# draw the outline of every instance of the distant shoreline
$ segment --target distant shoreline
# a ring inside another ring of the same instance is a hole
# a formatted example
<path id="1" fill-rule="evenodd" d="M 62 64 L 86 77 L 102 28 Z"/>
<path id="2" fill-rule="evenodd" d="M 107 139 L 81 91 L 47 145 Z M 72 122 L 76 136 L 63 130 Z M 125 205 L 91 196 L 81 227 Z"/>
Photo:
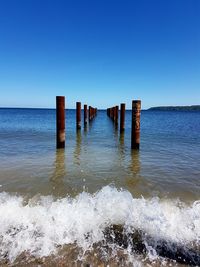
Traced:
<path id="1" fill-rule="evenodd" d="M 200 105 L 193 105 L 189 106 L 164 106 L 152 107 L 146 110 L 151 111 L 200 111 Z"/>

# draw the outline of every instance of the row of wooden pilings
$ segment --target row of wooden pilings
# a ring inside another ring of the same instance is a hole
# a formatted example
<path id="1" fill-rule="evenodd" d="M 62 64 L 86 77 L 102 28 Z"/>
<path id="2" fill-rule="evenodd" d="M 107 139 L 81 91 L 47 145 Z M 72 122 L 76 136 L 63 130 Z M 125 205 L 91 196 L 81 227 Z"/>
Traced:
<path id="1" fill-rule="evenodd" d="M 65 96 L 57 96 L 56 99 L 56 140 L 57 148 L 64 148 L 65 146 Z M 140 143 L 140 122 L 141 104 L 141 100 L 132 100 L 132 118 L 131 123 L 132 121 L 131 132 L 131 149 L 139 149 Z M 88 110 L 86 103 L 84 106 L 84 125 L 86 125 L 88 121 L 91 121 L 97 114 L 97 108 L 94 108 L 90 105 Z M 119 107 L 115 106 L 107 109 L 107 114 L 113 121 L 118 126 L 118 121 Z M 120 133 L 124 132 L 125 128 L 125 104 L 121 102 L 120 111 Z M 81 102 L 76 102 L 76 126 L 77 130 L 81 129 Z"/>
<path id="2" fill-rule="evenodd" d="M 131 129 L 131 148 L 134 149 L 139 149 L 140 143 L 140 122 L 141 104 L 141 100 L 133 100 L 132 103 L 132 115 L 131 124 L 132 122 Z M 113 121 L 117 126 L 118 124 L 118 119 L 119 109 L 118 105 L 107 109 L 107 114 Z M 120 133 L 123 133 L 125 129 L 125 103 L 121 103 L 120 108 Z"/>
<path id="3" fill-rule="evenodd" d="M 59 148 L 64 148 L 65 146 L 65 97 L 63 96 L 56 96 L 56 147 Z M 87 125 L 87 122 L 92 120 L 97 114 L 97 108 L 91 107 L 90 105 L 88 109 L 86 103 L 84 106 L 84 125 Z M 81 129 L 81 102 L 76 102 L 76 129 L 79 130 Z"/>

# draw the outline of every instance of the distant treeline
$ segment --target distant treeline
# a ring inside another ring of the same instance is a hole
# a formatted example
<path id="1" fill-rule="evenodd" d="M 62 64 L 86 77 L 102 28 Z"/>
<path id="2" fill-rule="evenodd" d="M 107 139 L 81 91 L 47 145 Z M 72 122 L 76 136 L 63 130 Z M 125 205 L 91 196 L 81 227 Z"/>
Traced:
<path id="1" fill-rule="evenodd" d="M 194 105 L 190 106 L 166 106 L 152 107 L 147 110 L 158 111 L 200 111 L 200 105 Z"/>

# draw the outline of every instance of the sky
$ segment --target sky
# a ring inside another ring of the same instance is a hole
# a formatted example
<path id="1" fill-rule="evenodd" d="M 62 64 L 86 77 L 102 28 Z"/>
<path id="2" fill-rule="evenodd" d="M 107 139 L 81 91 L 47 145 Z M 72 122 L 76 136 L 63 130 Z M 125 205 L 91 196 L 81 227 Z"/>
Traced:
<path id="1" fill-rule="evenodd" d="M 105 108 L 125 102 L 130 109 L 132 99 L 141 99 L 143 109 L 154 106 L 169 105 L 185 105 L 200 104 L 200 0 L 194 0 L 78 0 L 54 0 L 0 0 L 0 107 L 34 107 L 55 108 L 55 95 L 65 95 L 67 108 L 75 108 L 76 100 L 99 108 Z"/>

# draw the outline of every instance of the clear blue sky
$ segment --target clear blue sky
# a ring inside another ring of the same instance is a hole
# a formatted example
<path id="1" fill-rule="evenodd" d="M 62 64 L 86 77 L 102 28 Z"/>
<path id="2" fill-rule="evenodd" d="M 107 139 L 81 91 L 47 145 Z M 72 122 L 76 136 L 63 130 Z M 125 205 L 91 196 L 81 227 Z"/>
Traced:
<path id="1" fill-rule="evenodd" d="M 200 104 L 200 0 L 194 0 L 120 0 L 79 0 L 62 1 L 38 0 L 0 0 L 0 107 L 55 107 L 55 95 L 65 95 L 68 109 L 75 107 L 75 102 L 79 101 L 103 108 L 123 102 L 130 108 L 132 99 L 141 99 L 143 108 L 160 105 L 183 105 Z"/>

